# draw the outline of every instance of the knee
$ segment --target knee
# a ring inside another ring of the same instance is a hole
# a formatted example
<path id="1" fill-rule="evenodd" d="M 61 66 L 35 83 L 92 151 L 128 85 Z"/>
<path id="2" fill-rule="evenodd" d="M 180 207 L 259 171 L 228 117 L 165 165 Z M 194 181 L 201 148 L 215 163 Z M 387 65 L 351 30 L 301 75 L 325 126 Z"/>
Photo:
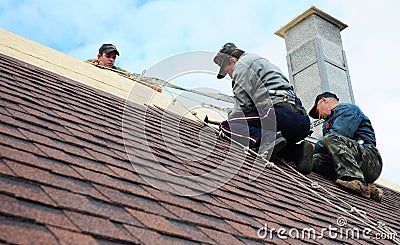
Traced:
<path id="1" fill-rule="evenodd" d="M 323 137 L 322 139 L 322 143 L 325 148 L 329 154 L 333 154 L 341 152 L 347 146 L 349 146 L 347 138 L 341 135 L 337 134 L 330 134 L 328 135 Z"/>
<path id="2" fill-rule="evenodd" d="M 328 135 L 323 137 L 322 139 L 322 143 L 327 149 L 329 145 L 334 144 L 334 143 L 339 141 L 340 139 L 340 135 L 336 134 L 330 134 Z"/>
<path id="3" fill-rule="evenodd" d="M 316 153 L 314 154 L 313 154 L 312 158 L 312 162 L 313 166 L 318 166 L 320 162 L 320 160 L 319 160 L 321 155 L 320 153 Z"/>
<path id="4" fill-rule="evenodd" d="M 317 153 L 313 154 L 312 158 L 312 162 L 314 166 L 318 166 L 324 163 L 325 162 L 324 160 L 326 159 L 326 155 L 320 153 Z"/>
<path id="5" fill-rule="evenodd" d="M 314 172 L 323 176 L 328 179 L 333 180 L 337 179 L 336 178 L 336 173 L 333 165 L 329 156 L 329 155 L 317 153 L 315 155 L 314 153 L 312 160 L 313 168 L 313 172 Z"/>

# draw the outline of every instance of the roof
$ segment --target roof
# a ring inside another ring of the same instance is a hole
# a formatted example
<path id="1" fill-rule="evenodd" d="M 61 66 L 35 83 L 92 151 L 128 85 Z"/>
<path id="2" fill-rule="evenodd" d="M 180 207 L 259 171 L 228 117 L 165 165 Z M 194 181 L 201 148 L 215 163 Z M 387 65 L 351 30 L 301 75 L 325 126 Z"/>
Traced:
<path id="1" fill-rule="evenodd" d="M 214 132 L 206 129 L 203 124 L 157 107 L 135 103 L 93 87 L 5 55 L 0 53 L 0 230 L 0 242 L 21 244 L 116 244 L 131 243 L 154 244 L 182 244 L 203 243 L 207 244 L 318 243 L 333 243 L 390 244 L 390 240 L 376 240 L 362 236 L 358 239 L 351 239 L 341 236 L 331 236 L 326 232 L 329 227 L 338 229 L 346 227 L 362 231 L 366 226 L 361 222 L 347 215 L 301 186 L 310 184 L 287 167 L 280 166 L 285 172 L 267 169 L 254 181 L 247 178 L 254 163 L 254 157 L 245 155 L 243 149 L 224 140 L 217 139 Z M 342 191 L 331 182 L 313 173 L 308 178 L 321 184 L 339 198 L 360 209 L 368 212 L 368 217 L 374 221 L 381 221 L 399 233 L 400 220 L 399 214 L 400 193 L 383 186 L 385 196 L 381 204 Z M 324 240 L 306 238 L 302 239 L 284 238 L 277 233 L 280 229 L 285 232 L 312 229 Z M 228 173 L 234 173 L 226 183 L 212 191 L 202 194 L 205 189 L 214 188 L 220 179 L 225 178 Z M 324 195 L 331 203 L 344 207 L 342 203 L 332 196 Z M 161 166 L 182 178 L 173 178 L 156 166 Z M 340 217 L 347 218 L 347 226 L 341 226 L 337 223 Z M 198 182 L 193 181 L 189 176 L 206 176 Z M 262 227 L 267 227 L 271 233 L 263 233 Z M 213 171 L 217 174 L 209 176 L 203 175 Z M 218 169 L 222 162 L 226 164 L 224 168 Z"/>

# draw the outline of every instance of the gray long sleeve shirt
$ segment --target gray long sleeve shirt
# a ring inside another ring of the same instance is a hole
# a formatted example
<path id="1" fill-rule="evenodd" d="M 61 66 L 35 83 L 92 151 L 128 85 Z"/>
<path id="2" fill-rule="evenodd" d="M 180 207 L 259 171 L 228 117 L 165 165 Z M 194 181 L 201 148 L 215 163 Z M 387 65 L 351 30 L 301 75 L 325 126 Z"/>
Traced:
<path id="1" fill-rule="evenodd" d="M 277 96 L 275 95 L 269 95 L 268 90 L 288 91 L 288 92 L 293 93 L 293 87 L 282 73 L 279 68 L 266 59 L 256 54 L 244 53 L 240 58 L 233 68 L 232 76 L 233 80 L 232 85 L 235 98 L 235 104 L 229 116 L 231 118 L 236 114 L 248 113 L 256 110 L 256 108 L 264 108 L 272 106 Z"/>

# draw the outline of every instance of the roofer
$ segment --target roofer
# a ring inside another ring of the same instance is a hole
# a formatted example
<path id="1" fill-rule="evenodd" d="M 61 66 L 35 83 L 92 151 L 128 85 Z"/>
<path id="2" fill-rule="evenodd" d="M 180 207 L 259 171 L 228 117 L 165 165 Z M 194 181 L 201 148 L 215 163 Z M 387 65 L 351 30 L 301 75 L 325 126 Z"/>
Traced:
<path id="1" fill-rule="evenodd" d="M 94 64 L 125 72 L 127 71 L 115 66 L 116 56 L 118 55 L 119 57 L 119 52 L 116 47 L 112 44 L 102 44 L 99 50 L 97 57 L 97 59 L 91 59 L 87 61 L 93 63 L 95 63 Z"/>
<path id="2" fill-rule="evenodd" d="M 222 80 L 228 73 L 232 81 L 232 85 L 235 101 L 233 109 L 228 115 L 228 119 L 220 124 L 220 130 L 226 135 L 248 146 L 265 157 L 278 156 L 295 162 L 299 171 L 308 174 L 312 169 L 312 158 L 313 146 L 305 142 L 295 144 L 308 136 L 310 129 L 310 120 L 300 100 L 293 91 L 293 87 L 279 69 L 268 60 L 258 55 L 248 53 L 238 48 L 232 43 L 226 43 L 214 57 L 214 61 L 220 68 L 217 78 Z"/>
<path id="3" fill-rule="evenodd" d="M 121 68 L 114 65 L 116 60 L 116 56 L 118 55 L 119 57 L 119 52 L 114 44 L 102 44 L 99 50 L 97 57 L 97 59 L 90 59 L 86 61 L 89 62 L 93 64 L 113 69 L 126 76 L 131 77 L 133 74 Z M 155 84 L 150 84 L 149 87 L 156 91 L 161 93 L 162 89 L 159 85 Z"/>
<path id="4" fill-rule="evenodd" d="M 309 114 L 312 118 L 325 120 L 323 124 L 323 138 L 316 143 L 315 148 L 316 153 L 313 157 L 313 171 L 335 181 L 338 185 L 363 197 L 380 202 L 383 197 L 383 192 L 372 183 L 379 178 L 382 168 L 382 159 L 376 145 L 375 133 L 370 121 L 356 105 L 345 103 L 339 103 L 339 99 L 335 94 L 328 92 L 324 92 L 316 97 L 315 103 Z"/>

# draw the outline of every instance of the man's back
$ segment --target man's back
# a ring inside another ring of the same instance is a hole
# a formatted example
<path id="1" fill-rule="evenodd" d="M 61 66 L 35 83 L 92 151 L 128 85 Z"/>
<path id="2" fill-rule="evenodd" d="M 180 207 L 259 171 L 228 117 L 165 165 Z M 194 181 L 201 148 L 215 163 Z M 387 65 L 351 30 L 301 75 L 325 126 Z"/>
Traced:
<path id="1" fill-rule="evenodd" d="M 376 142 L 374 130 L 370 121 L 368 117 L 363 113 L 359 107 L 353 104 L 345 103 L 341 103 L 332 110 L 332 115 L 324 122 L 323 127 L 323 131 L 324 135 L 335 133 L 348 137 L 357 141 L 362 140 L 366 144 L 371 144 L 376 146 Z"/>

